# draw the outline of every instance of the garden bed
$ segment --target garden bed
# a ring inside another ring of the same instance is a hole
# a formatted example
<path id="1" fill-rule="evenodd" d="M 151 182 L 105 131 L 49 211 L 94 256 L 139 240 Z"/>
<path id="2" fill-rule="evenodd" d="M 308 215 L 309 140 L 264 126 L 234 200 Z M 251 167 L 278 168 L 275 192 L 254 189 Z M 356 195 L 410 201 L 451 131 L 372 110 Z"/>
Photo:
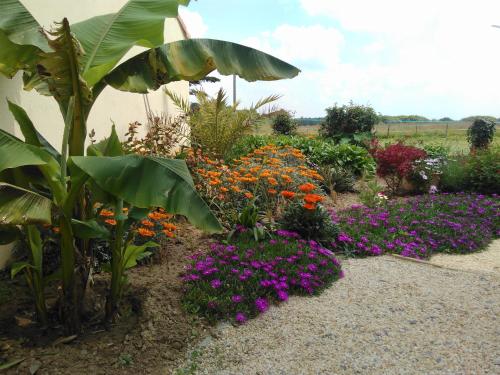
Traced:
<path id="1" fill-rule="evenodd" d="M 207 244 L 207 238 L 198 231 L 189 226 L 183 226 L 175 243 L 169 243 L 167 248 L 163 249 L 161 264 L 147 265 L 131 270 L 129 275 L 131 287 L 125 298 L 119 321 L 108 330 L 99 323 L 87 323 L 83 334 L 68 343 L 55 344 L 62 336 L 62 330 L 53 329 L 48 332 L 41 332 L 35 324 L 22 327 L 18 325 L 28 324 L 31 317 L 26 313 L 32 310 L 32 302 L 26 288 L 19 284 L 10 294 L 16 296 L 0 307 L 0 358 L 10 361 L 24 359 L 20 364 L 11 368 L 7 373 L 28 373 L 30 368 L 40 367 L 37 374 L 71 374 L 90 373 L 94 374 L 153 373 L 170 373 L 177 363 L 184 358 L 187 344 L 204 334 L 205 327 L 201 321 L 186 313 L 181 305 L 182 285 L 179 275 L 188 261 L 186 257 Z M 16 322 L 14 316 L 27 319 Z M 98 275 L 97 280 L 105 277 Z"/>

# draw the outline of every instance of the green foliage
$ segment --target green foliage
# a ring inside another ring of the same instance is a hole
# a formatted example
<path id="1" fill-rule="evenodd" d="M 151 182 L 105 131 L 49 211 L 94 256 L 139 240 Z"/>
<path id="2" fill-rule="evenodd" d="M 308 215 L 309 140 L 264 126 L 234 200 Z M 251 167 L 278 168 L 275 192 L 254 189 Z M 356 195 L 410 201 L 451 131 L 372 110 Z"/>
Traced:
<path id="1" fill-rule="evenodd" d="M 304 208 L 304 206 L 298 203 L 294 203 L 289 205 L 280 219 L 279 224 L 283 229 L 297 233 L 303 238 L 316 241 L 325 244 L 327 244 L 335 240 L 339 234 L 338 227 L 333 223 L 329 213 L 322 205 L 318 205 L 312 210 Z"/>
<path id="2" fill-rule="evenodd" d="M 202 149 L 207 150 L 219 157 L 224 157 L 233 145 L 242 137 L 250 132 L 263 120 L 263 116 L 258 112 L 259 109 L 273 102 L 279 98 L 278 96 L 271 96 L 261 99 L 254 105 L 247 109 L 239 110 L 237 106 L 232 106 L 228 104 L 227 96 L 223 89 L 220 89 L 215 97 L 211 97 L 203 91 L 197 91 L 196 96 L 199 105 L 195 111 L 191 112 L 189 107 L 182 100 L 168 92 L 167 93 L 174 101 L 178 107 L 182 109 L 186 114 L 190 114 L 188 120 L 191 130 L 191 141 L 193 145 L 200 146 Z"/>
<path id="3" fill-rule="evenodd" d="M 478 151 L 475 155 L 471 155 L 468 161 L 466 169 L 468 190 L 481 193 L 490 194 L 500 194 L 500 148 L 491 149 Z"/>
<path id="4" fill-rule="evenodd" d="M 423 116 L 417 115 L 399 115 L 395 116 L 383 115 L 384 116 L 380 116 L 380 121 L 385 122 L 383 123 L 398 122 L 406 122 L 425 121 L 429 121 L 429 119 Z"/>
<path id="5" fill-rule="evenodd" d="M 480 119 L 476 119 L 471 126 L 467 129 L 467 139 L 472 148 L 476 149 L 480 149 L 487 148 L 488 146 L 493 140 L 496 128 L 495 127 L 495 122 L 482 118 Z"/>
<path id="6" fill-rule="evenodd" d="M 332 167 L 327 165 L 325 166 L 321 166 L 318 170 L 321 175 L 323 179 L 322 183 L 328 193 L 336 192 L 340 193 L 349 192 L 355 192 L 355 187 L 356 179 L 352 172 L 341 167 Z"/>
<path id="7" fill-rule="evenodd" d="M 388 198 L 385 194 L 383 194 L 384 190 L 383 186 L 379 185 L 375 179 L 369 179 L 371 180 L 366 180 L 362 182 L 362 184 L 359 195 L 360 200 L 365 206 L 373 208 L 374 207 L 381 206 L 385 204 Z"/>
<path id="8" fill-rule="evenodd" d="M 237 158 L 267 144 L 274 144 L 279 146 L 283 146 L 287 145 L 298 149 L 302 151 L 309 161 L 320 166 L 329 166 L 346 169 L 356 176 L 361 176 L 363 173 L 374 174 L 376 166 L 375 162 L 366 149 L 355 145 L 345 144 L 338 145 L 330 141 L 317 138 L 311 138 L 300 136 L 271 136 L 256 135 L 252 136 L 247 136 L 242 139 L 232 147 L 231 151 L 228 155 L 228 159 Z"/>
<path id="9" fill-rule="evenodd" d="M 459 192 L 466 191 L 468 186 L 468 175 L 466 167 L 466 162 L 467 162 L 465 157 L 457 157 L 457 158 L 448 160 L 448 161 L 444 168 L 440 178 L 439 185 L 440 189 L 445 192 Z"/>
<path id="10" fill-rule="evenodd" d="M 340 106 L 336 105 L 326 109 L 327 114 L 324 121 L 321 124 L 320 135 L 326 138 L 331 138 L 339 142 L 342 138 L 346 138 L 350 141 L 360 142 L 363 139 L 356 139 L 355 135 L 359 137 L 362 134 L 370 134 L 378 120 L 378 115 L 371 106 L 357 105 L 351 102 L 347 105 Z"/>
<path id="11" fill-rule="evenodd" d="M 482 116 L 483 115 L 477 115 L 475 116 L 469 116 L 462 119 L 461 120 L 461 121 L 468 122 L 473 122 L 479 119 L 483 119 L 487 121 L 496 122 L 497 120 L 494 116 L 490 116 L 486 115 Z"/>
<path id="12" fill-rule="evenodd" d="M 282 110 L 277 113 L 273 118 L 272 127 L 275 134 L 287 135 L 291 135 L 296 134 L 297 124 L 289 112 Z"/>

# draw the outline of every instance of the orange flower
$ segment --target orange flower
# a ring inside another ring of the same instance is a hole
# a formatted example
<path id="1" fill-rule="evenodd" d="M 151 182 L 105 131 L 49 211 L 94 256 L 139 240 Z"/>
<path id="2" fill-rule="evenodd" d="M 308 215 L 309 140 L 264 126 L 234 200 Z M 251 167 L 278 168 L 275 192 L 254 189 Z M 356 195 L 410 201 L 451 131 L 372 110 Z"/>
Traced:
<path id="1" fill-rule="evenodd" d="M 154 227 L 154 223 L 148 220 L 142 220 L 141 223 L 143 226 L 151 228 L 152 227 Z"/>
<path id="2" fill-rule="evenodd" d="M 227 192 L 228 192 L 228 189 L 226 187 L 222 187 L 221 186 L 220 191 L 224 193 Z"/>
<path id="3" fill-rule="evenodd" d="M 105 222 L 106 223 L 110 225 L 115 226 L 117 224 L 116 220 L 112 219 L 106 219 Z"/>
<path id="4" fill-rule="evenodd" d="M 277 180 L 275 178 L 269 177 L 268 180 L 269 184 L 273 185 L 274 186 L 278 184 Z"/>
<path id="5" fill-rule="evenodd" d="M 177 228 L 174 224 L 166 222 L 162 223 L 162 225 L 165 230 L 171 231 L 175 231 Z"/>
<path id="6" fill-rule="evenodd" d="M 249 199 L 251 199 L 255 196 L 251 193 L 249 192 L 245 192 L 247 193 L 244 193 L 245 197 Z"/>
<path id="7" fill-rule="evenodd" d="M 162 231 L 167 237 L 172 238 L 176 237 L 174 236 L 176 235 L 172 232 L 168 230 L 164 230 Z"/>
<path id="8" fill-rule="evenodd" d="M 319 195 L 315 194 L 306 194 L 303 199 L 306 203 L 315 204 L 323 201 L 323 197 Z"/>
<path id="9" fill-rule="evenodd" d="M 305 193 L 308 193 L 315 189 L 317 187 L 314 184 L 310 183 L 306 183 L 299 186 L 299 190 Z"/>
<path id="10" fill-rule="evenodd" d="M 138 227 L 138 232 L 141 236 L 146 237 L 150 237 L 154 236 L 155 233 L 152 231 L 146 228 L 140 227 L 139 229 Z"/>
<path id="11" fill-rule="evenodd" d="M 274 189 L 268 189 L 268 193 L 272 195 L 278 194 L 276 193 L 278 192 Z"/>
<path id="12" fill-rule="evenodd" d="M 167 218 L 168 216 L 167 214 L 155 211 L 156 212 L 152 212 L 149 214 L 148 215 L 149 218 L 156 221 L 161 220 L 163 220 Z"/>
<path id="13" fill-rule="evenodd" d="M 52 231 L 55 233 L 59 233 L 60 232 L 60 228 L 58 227 L 52 227 Z"/>
<path id="14" fill-rule="evenodd" d="M 129 208 L 125 207 L 124 207 L 122 208 L 122 212 L 126 214 L 127 212 L 128 214 Z"/>
<path id="15" fill-rule="evenodd" d="M 106 209 L 102 209 L 100 212 L 100 216 L 107 217 L 113 217 L 114 215 L 113 211 L 108 210 Z"/>
<path id="16" fill-rule="evenodd" d="M 307 203 L 303 205 L 304 208 L 308 210 L 314 210 L 316 209 L 316 205 L 311 203 Z"/>
<path id="17" fill-rule="evenodd" d="M 295 194 L 295 192 L 289 191 L 285 191 L 287 190 L 283 191 L 282 190 L 281 195 L 285 198 L 290 199 L 294 198 Z"/>
<path id="18" fill-rule="evenodd" d="M 210 180 L 209 183 L 209 185 L 213 186 L 221 184 L 222 181 L 218 179 L 213 179 L 215 180 Z"/>

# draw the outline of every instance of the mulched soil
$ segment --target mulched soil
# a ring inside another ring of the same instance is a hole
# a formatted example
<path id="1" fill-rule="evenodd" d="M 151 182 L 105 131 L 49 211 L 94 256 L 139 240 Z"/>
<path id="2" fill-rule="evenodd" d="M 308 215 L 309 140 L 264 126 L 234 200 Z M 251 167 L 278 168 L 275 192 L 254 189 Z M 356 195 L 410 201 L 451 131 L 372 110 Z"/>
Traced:
<path id="1" fill-rule="evenodd" d="M 208 328 L 204 323 L 193 316 L 186 314 L 181 306 L 182 286 L 179 275 L 187 261 L 186 257 L 201 248 L 205 248 L 210 239 L 197 230 L 187 225 L 183 225 L 176 240 L 163 247 L 159 264 L 147 265 L 135 268 L 129 272 L 130 288 L 124 300 L 121 316 L 114 326 L 107 329 L 99 322 L 86 322 L 83 333 L 70 342 L 57 344 L 57 340 L 64 336 L 58 326 L 47 331 L 41 331 L 36 324 L 31 324 L 31 301 L 26 289 L 21 280 L 9 281 L 4 279 L 0 280 L 3 302 L 0 308 L 0 363 L 23 359 L 21 363 L 7 370 L 8 374 L 63 374 L 170 374 L 185 357 L 187 346 L 204 337 Z M 96 295 L 94 301 L 105 301 L 101 292 L 106 284 L 106 276 L 97 274 L 94 289 Z"/>

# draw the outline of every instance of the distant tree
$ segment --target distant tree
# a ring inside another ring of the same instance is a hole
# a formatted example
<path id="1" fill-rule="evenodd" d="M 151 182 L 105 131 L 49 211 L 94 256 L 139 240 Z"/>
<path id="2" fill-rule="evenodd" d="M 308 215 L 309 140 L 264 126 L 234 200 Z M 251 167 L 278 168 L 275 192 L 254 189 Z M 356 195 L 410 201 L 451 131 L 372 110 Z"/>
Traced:
<path id="1" fill-rule="evenodd" d="M 439 120 L 439 121 L 444 122 L 449 122 L 454 120 L 449 117 L 444 117 L 440 119 Z"/>
<path id="2" fill-rule="evenodd" d="M 339 106 L 336 104 L 332 107 L 326 109 L 327 116 L 321 124 L 320 133 L 323 137 L 332 138 L 338 141 L 346 139 L 353 143 L 362 143 L 363 139 L 371 135 L 373 128 L 380 118 L 371 106 L 358 105 L 351 102 L 347 105 Z"/>
<path id="3" fill-rule="evenodd" d="M 288 135 L 292 135 L 296 133 L 297 124 L 292 115 L 288 111 L 284 110 L 280 110 L 274 115 L 272 124 L 273 132 L 276 134 Z"/>
<path id="4" fill-rule="evenodd" d="M 400 115 L 394 116 L 382 115 L 384 116 L 380 116 L 380 120 L 385 123 L 396 122 L 404 122 L 423 121 L 429 121 L 429 119 L 423 116 L 417 115 Z"/>
<path id="5" fill-rule="evenodd" d="M 466 117 L 461 120 L 462 121 L 472 122 L 478 119 L 482 119 L 494 122 L 498 121 L 497 120 L 495 117 L 491 116 L 481 116 L 477 115 L 479 116 L 472 116 Z"/>

